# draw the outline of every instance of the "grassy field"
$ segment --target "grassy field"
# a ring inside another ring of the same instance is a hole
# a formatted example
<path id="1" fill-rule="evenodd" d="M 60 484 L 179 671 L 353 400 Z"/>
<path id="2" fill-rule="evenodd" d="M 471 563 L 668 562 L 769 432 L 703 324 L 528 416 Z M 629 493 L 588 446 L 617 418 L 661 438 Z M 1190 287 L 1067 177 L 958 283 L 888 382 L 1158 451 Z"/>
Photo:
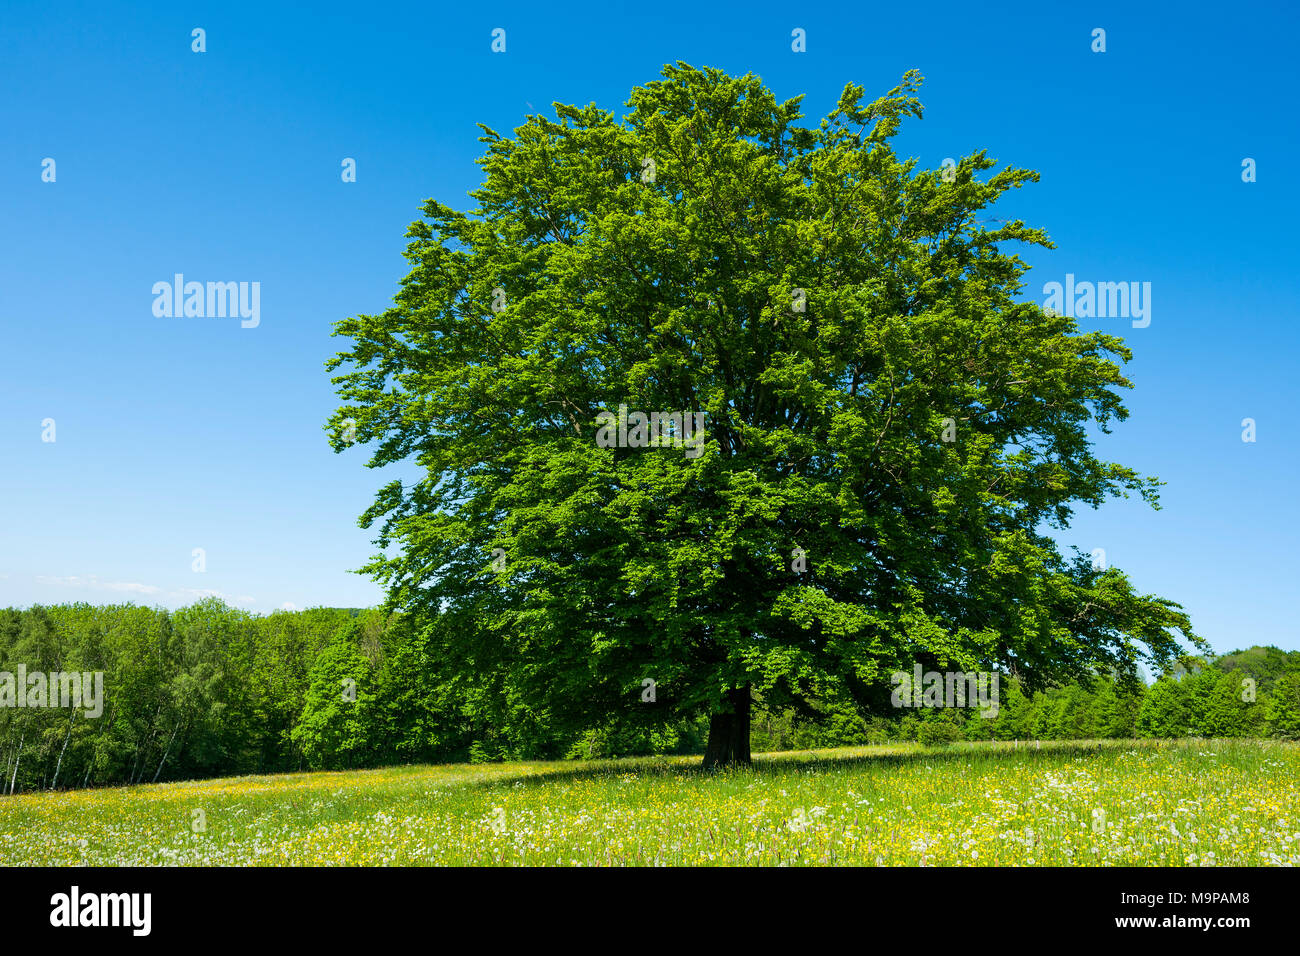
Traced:
<path id="1" fill-rule="evenodd" d="M 962 744 L 940 752 L 899 745 L 758 756 L 754 769 L 708 775 L 697 768 L 698 758 L 402 767 L 380 770 L 259 776 L 99 790 L 0 797 L 0 863 L 7 865 L 458 865 L 462 864 L 589 865 L 1300 865 L 1300 745 L 1253 741 L 1105 742 L 1063 744 Z"/>

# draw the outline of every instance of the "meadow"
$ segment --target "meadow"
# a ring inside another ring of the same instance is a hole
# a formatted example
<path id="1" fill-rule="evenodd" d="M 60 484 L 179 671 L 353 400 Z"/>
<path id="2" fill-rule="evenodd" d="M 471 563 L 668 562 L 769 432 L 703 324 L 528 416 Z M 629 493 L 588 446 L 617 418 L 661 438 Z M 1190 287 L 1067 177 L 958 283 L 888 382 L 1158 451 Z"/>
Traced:
<path id="1" fill-rule="evenodd" d="M 934 751 L 907 744 L 756 755 L 754 768 L 705 773 L 697 757 L 396 767 L 387 769 L 255 776 L 78 791 L 28 793 L 0 799 L 0 863 L 7 865 L 993 865 L 1183 865 L 1300 865 L 1300 744 L 1241 740 L 966 743 Z"/>

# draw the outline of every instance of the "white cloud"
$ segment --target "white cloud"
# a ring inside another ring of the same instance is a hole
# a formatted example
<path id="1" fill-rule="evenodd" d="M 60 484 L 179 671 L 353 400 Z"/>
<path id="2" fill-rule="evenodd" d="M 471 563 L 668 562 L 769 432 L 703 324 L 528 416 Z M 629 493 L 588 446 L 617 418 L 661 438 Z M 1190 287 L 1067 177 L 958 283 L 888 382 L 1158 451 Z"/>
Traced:
<path id="1" fill-rule="evenodd" d="M 94 574 L 86 576 L 36 576 L 37 583 L 82 589 L 103 590 L 151 595 L 162 593 L 163 589 L 157 586 L 133 582 L 101 581 Z"/>
<path id="2" fill-rule="evenodd" d="M 187 596 L 197 600 L 209 597 L 217 597 L 224 600 L 226 596 L 223 592 L 213 589 L 205 589 L 181 588 L 174 592 L 179 595 Z"/>
<path id="3" fill-rule="evenodd" d="M 96 574 L 83 576 L 76 575 L 64 576 L 37 575 L 34 580 L 40 584 L 79 589 L 85 589 L 144 595 L 150 596 L 163 595 L 192 602 L 213 596 L 229 604 L 255 604 L 255 598 L 245 595 L 233 596 L 215 589 L 182 588 L 170 590 L 154 585 L 135 582 L 101 581 Z"/>
<path id="4" fill-rule="evenodd" d="M 229 604 L 250 604 L 255 602 L 254 598 L 246 595 L 234 596 L 215 589 L 203 589 L 184 588 L 169 592 L 174 595 L 185 596 L 195 600 L 211 597 L 215 597 Z"/>

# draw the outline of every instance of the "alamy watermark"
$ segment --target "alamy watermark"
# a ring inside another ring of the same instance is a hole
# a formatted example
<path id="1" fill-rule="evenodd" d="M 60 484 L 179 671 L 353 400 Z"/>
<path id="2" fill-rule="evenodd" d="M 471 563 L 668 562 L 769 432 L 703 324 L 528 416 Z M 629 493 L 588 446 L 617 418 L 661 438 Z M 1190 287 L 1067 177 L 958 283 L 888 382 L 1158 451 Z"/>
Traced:
<path id="1" fill-rule="evenodd" d="M 69 893 L 56 893 L 50 897 L 51 910 L 49 921 L 52 927 L 129 927 L 135 937 L 148 936 L 151 931 L 151 892 L 97 893 L 82 893 L 78 885 L 72 885 Z"/>
<path id="2" fill-rule="evenodd" d="M 1054 281 L 1045 283 L 1042 290 L 1044 297 L 1043 308 L 1073 318 L 1131 318 L 1134 329 L 1148 327 L 1151 319 L 1151 282 L 1075 282 L 1075 274 L 1067 273 L 1064 284 Z"/>
<path id="3" fill-rule="evenodd" d="M 0 707 L 23 708 L 83 708 L 87 718 L 99 718 L 103 711 L 103 672 L 65 672 L 59 671 L 47 673 L 38 671 L 28 672 L 25 664 L 18 664 L 17 675 L 8 671 L 0 672 Z"/>
<path id="4" fill-rule="evenodd" d="M 256 328 L 260 323 L 260 281 L 222 282 L 186 282 L 183 274 L 177 273 L 171 283 L 164 280 L 154 283 L 151 291 L 154 296 L 153 315 L 160 318 L 183 317 L 240 317 L 242 328 Z"/>
<path id="5" fill-rule="evenodd" d="M 913 672 L 896 671 L 891 675 L 895 689 L 890 697 L 894 707 L 934 708 L 979 706 L 981 718 L 996 718 L 999 708 L 999 672 L 923 672 L 920 663 L 914 665 Z"/>
<path id="6" fill-rule="evenodd" d="M 596 444 L 600 447 L 646 448 L 671 447 L 685 449 L 685 458 L 699 458 L 703 451 L 705 412 L 669 411 L 644 412 L 628 410 L 628 405 L 619 404 L 618 414 L 602 409 L 597 416 Z"/>

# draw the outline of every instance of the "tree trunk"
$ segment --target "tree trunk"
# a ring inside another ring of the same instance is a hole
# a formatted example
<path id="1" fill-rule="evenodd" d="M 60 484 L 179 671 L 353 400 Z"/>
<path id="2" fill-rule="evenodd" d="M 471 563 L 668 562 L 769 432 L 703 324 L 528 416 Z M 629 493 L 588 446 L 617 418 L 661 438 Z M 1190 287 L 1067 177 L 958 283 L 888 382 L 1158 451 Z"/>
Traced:
<path id="1" fill-rule="evenodd" d="M 175 740 L 177 732 L 181 724 L 178 722 L 169 740 L 160 762 L 151 782 L 156 783 L 162 768 L 170 752 L 172 744 Z"/>
<path id="2" fill-rule="evenodd" d="M 20 739 L 16 756 L 13 766 L 13 772 L 9 786 L 9 792 L 12 796 L 14 792 L 16 777 L 19 767 L 23 745 L 25 738 L 25 727 L 20 735 Z"/>
<path id="3" fill-rule="evenodd" d="M 60 751 L 54 774 L 54 778 L 51 787 L 52 790 L 56 788 L 63 757 L 70 738 L 71 731 L 76 712 L 74 709 L 71 713 L 67 732 L 63 745 Z"/>
<path id="4" fill-rule="evenodd" d="M 714 713 L 711 718 L 709 737 L 702 767 L 709 770 L 732 766 L 749 766 L 751 762 L 750 739 L 751 715 L 751 697 L 750 684 L 743 687 L 731 690 L 726 693 L 727 712 Z"/>

